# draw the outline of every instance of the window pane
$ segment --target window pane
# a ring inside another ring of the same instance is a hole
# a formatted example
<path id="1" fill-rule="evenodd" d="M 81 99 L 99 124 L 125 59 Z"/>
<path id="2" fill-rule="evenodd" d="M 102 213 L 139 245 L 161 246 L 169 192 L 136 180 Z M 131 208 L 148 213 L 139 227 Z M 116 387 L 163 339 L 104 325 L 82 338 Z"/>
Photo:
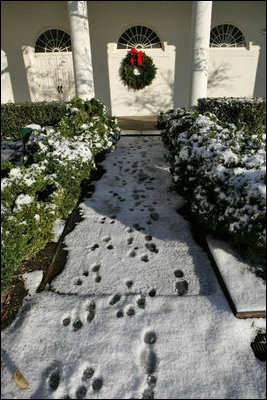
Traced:
<path id="1" fill-rule="evenodd" d="M 223 24 L 215 27 L 211 30 L 210 37 L 210 46 L 213 47 L 237 47 L 244 46 L 246 45 L 244 36 L 240 30 L 236 27 L 234 25 L 228 24 Z"/>
<path id="2" fill-rule="evenodd" d="M 151 29 L 144 26 L 138 26 L 140 25 L 129 28 L 125 31 L 121 36 L 118 42 L 117 48 L 130 48 L 134 47 L 143 48 L 162 48 L 161 42 L 158 36 Z"/>
<path id="3" fill-rule="evenodd" d="M 47 31 L 46 31 L 40 35 L 36 42 L 35 47 L 35 52 L 50 52 L 57 51 L 64 52 L 71 51 L 71 39 L 70 35 L 65 32 L 61 30 L 56 29 L 52 29 Z"/>

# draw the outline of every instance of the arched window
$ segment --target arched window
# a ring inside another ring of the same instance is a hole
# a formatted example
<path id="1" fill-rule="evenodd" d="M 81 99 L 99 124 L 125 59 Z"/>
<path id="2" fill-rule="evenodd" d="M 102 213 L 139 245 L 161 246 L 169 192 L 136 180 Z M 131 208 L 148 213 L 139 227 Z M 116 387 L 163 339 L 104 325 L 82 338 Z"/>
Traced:
<path id="1" fill-rule="evenodd" d="M 41 34 L 36 41 L 35 46 L 35 51 L 36 53 L 45 52 L 67 52 L 71 51 L 71 38 L 69 34 L 61 30 L 57 29 L 50 29 Z"/>
<path id="2" fill-rule="evenodd" d="M 162 44 L 158 36 L 150 28 L 143 26 L 135 26 L 126 30 L 121 36 L 118 42 L 117 49 L 129 49 L 133 47 L 137 49 L 148 48 L 162 48 Z"/>
<path id="3" fill-rule="evenodd" d="M 233 25 L 227 24 L 222 24 L 215 27 L 211 30 L 210 37 L 210 47 L 245 47 L 246 45 L 245 39 L 243 34 L 238 28 Z"/>

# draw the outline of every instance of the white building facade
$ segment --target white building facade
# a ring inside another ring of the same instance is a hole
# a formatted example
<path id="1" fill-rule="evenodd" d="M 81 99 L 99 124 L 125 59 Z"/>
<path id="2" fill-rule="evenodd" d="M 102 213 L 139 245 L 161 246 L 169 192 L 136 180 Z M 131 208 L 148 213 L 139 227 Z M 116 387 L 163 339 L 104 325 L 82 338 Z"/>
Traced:
<path id="1" fill-rule="evenodd" d="M 142 115 L 152 115 L 170 108 L 196 104 L 198 97 L 266 97 L 266 1 L 260 1 L 71 1 L 2 1 L 1 86 L 1 103 L 52 100 L 69 100 L 76 95 L 85 98 L 97 97 L 111 109 L 113 115 L 121 116 Z M 138 91 L 130 89 L 122 83 L 119 72 L 121 61 L 133 46 L 151 57 L 157 69 L 156 77 L 150 86 Z"/>

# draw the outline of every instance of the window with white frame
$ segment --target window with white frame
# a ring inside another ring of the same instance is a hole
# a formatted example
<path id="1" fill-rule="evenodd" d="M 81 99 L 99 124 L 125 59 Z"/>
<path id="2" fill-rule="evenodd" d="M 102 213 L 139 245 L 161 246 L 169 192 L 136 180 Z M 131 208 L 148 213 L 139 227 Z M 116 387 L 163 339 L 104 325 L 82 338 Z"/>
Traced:
<path id="1" fill-rule="evenodd" d="M 162 48 L 162 44 L 160 39 L 154 31 L 147 27 L 138 25 L 128 29 L 123 33 L 119 39 L 117 47 L 119 49 L 129 49 L 134 48 L 138 49 L 149 48 Z"/>
<path id="2" fill-rule="evenodd" d="M 245 38 L 243 34 L 236 26 L 228 24 L 223 24 L 215 26 L 211 31 L 210 34 L 210 47 L 246 47 L 246 43 Z"/>
<path id="3" fill-rule="evenodd" d="M 35 51 L 36 53 L 47 52 L 70 52 L 71 50 L 71 38 L 69 34 L 61 30 L 57 29 L 51 29 L 44 32 L 40 35 L 36 41 L 35 46 Z"/>

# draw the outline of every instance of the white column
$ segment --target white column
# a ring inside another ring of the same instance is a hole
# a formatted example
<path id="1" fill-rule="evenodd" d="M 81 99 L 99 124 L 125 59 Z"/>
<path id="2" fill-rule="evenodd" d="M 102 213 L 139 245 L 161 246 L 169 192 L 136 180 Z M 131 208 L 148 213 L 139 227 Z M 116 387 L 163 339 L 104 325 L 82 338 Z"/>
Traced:
<path id="1" fill-rule="evenodd" d="M 89 26 L 87 10 L 87 1 L 68 1 L 68 8 L 70 21 L 71 35 L 71 42 L 73 59 L 75 80 L 76 96 L 86 99 L 90 99 L 95 96 L 92 62 L 90 39 Z"/>
<path id="2" fill-rule="evenodd" d="M 193 1 L 192 18 L 192 63 L 191 86 L 189 101 L 189 105 L 196 105 L 198 98 L 206 97 L 207 93 L 208 73 L 209 47 L 211 23 L 212 1 Z"/>

